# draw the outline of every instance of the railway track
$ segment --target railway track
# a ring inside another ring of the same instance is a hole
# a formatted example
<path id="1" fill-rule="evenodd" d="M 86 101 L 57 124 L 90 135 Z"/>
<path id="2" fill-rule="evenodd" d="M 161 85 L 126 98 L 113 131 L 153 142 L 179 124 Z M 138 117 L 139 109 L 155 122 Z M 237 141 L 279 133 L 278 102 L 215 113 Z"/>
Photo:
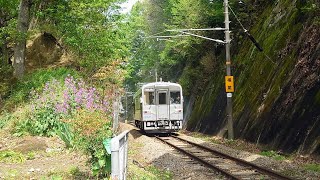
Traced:
<path id="1" fill-rule="evenodd" d="M 203 164 L 209 168 L 219 172 L 226 176 L 227 178 L 240 180 L 241 179 L 271 179 L 288 180 L 292 180 L 292 178 L 280 174 L 274 171 L 261 167 L 249 162 L 228 155 L 210 148 L 191 142 L 176 136 L 177 135 L 173 135 L 168 137 L 156 137 L 156 138 L 172 147 L 188 156 L 193 159 Z"/>

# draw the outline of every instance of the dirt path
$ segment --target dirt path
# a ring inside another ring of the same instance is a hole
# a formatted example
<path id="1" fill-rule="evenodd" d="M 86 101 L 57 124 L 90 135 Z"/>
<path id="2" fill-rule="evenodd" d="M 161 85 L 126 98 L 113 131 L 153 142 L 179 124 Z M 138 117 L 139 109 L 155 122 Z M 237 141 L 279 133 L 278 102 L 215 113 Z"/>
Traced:
<path id="1" fill-rule="evenodd" d="M 16 137 L 12 136 L 3 129 L 0 133 L 0 179 L 50 179 L 54 178 L 63 179 L 87 179 L 90 175 L 90 171 L 86 163 L 87 159 L 84 155 L 80 155 L 82 154 L 65 148 L 64 142 L 56 137 L 40 137 L 36 136 Z"/>

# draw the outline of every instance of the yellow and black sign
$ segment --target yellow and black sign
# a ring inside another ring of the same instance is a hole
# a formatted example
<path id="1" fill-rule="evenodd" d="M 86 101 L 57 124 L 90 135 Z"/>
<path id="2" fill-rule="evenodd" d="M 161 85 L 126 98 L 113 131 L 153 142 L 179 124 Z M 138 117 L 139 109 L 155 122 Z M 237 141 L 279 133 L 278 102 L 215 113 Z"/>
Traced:
<path id="1" fill-rule="evenodd" d="M 233 76 L 225 76 L 225 82 L 226 92 L 229 93 L 234 92 L 234 80 Z"/>

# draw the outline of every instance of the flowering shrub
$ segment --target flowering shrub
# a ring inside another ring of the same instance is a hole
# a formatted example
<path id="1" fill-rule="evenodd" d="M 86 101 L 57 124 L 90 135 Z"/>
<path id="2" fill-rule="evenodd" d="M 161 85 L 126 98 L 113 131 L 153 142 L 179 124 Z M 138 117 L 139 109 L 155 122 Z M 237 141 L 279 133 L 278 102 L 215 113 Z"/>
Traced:
<path id="1" fill-rule="evenodd" d="M 56 114 L 71 115 L 80 109 L 84 109 L 92 111 L 99 111 L 108 114 L 110 113 L 108 99 L 100 95 L 95 88 L 87 85 L 85 83 L 82 79 L 77 80 L 69 75 L 65 78 L 64 83 L 60 83 L 60 82 L 54 79 L 46 83 L 42 93 L 39 95 L 34 89 L 31 93 L 31 97 L 34 103 L 33 110 L 41 109 L 46 108 L 53 108 Z"/>
<path id="2" fill-rule="evenodd" d="M 36 135 L 53 136 L 51 135 L 57 134 L 61 139 L 65 141 L 67 146 L 78 148 L 83 150 L 91 155 L 91 161 L 94 174 L 99 175 L 104 175 L 108 174 L 110 166 L 107 165 L 109 156 L 103 146 L 103 139 L 108 138 L 112 136 L 111 125 L 110 96 L 102 96 L 97 89 L 88 85 L 81 79 L 76 79 L 69 75 L 61 82 L 55 79 L 53 79 L 45 83 L 43 90 L 39 92 L 32 90 L 30 94 L 32 112 L 30 115 L 28 120 L 22 122 L 15 127 L 19 136 L 27 132 Z"/>

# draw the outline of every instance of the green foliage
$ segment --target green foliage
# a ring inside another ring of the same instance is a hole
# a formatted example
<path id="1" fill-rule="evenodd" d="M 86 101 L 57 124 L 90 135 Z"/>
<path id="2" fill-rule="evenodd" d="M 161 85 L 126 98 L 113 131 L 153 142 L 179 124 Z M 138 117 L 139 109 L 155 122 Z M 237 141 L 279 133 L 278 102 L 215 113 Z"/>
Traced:
<path id="1" fill-rule="evenodd" d="M 27 160 L 31 160 L 35 159 L 36 153 L 37 152 L 31 151 L 26 154 L 26 158 Z"/>
<path id="2" fill-rule="evenodd" d="M 13 70 L 13 68 L 9 65 L 4 63 L 2 59 L 3 55 L 1 58 L 0 56 L 0 76 L 4 78 L 1 78 L 0 81 L 0 95 L 1 99 L 7 96 L 9 91 L 11 90 L 12 86 L 12 85 L 15 81 L 12 76 Z"/>
<path id="3" fill-rule="evenodd" d="M 160 36 L 167 35 L 178 35 L 181 33 L 168 32 L 165 30 L 170 29 L 192 28 L 219 27 L 223 22 L 223 5 L 222 1 L 188 0 L 174 0 L 164 1 L 154 0 L 152 1 L 146 1 L 138 3 L 133 10 L 129 19 L 131 31 L 136 33 L 131 35 L 133 40 L 131 50 L 132 56 L 127 67 L 129 72 L 125 82 L 134 90 L 135 83 L 140 82 L 149 82 L 155 80 L 155 70 L 158 70 L 158 76 L 162 77 L 165 81 L 177 81 L 182 74 L 182 77 L 179 81 L 182 85 L 184 89 L 189 90 L 191 84 L 197 83 L 194 75 L 202 76 L 201 69 L 197 67 L 202 56 L 202 54 L 206 54 L 208 42 L 200 38 L 190 37 L 182 37 L 172 38 L 166 41 L 161 41 L 162 38 L 152 38 L 156 35 Z M 215 35 L 208 32 L 194 32 L 197 34 L 210 37 L 213 36 L 219 38 L 219 34 Z M 150 36 L 150 38 L 142 38 Z"/>
<path id="4" fill-rule="evenodd" d="M 165 180 L 169 180 L 173 179 L 173 174 L 170 172 L 166 170 L 160 170 L 157 168 L 153 166 L 149 166 L 147 169 L 147 171 L 151 172 L 153 174 L 157 177 L 157 179 Z"/>
<path id="5" fill-rule="evenodd" d="M 1 129 L 6 126 L 6 124 L 12 120 L 12 114 L 9 113 L 5 111 L 1 113 L 0 116 L 0 129 Z"/>
<path id="6" fill-rule="evenodd" d="M 149 166 L 143 169 L 138 167 L 134 164 L 129 164 L 128 177 L 128 179 L 137 180 L 149 180 L 154 179 L 165 180 L 169 180 L 173 179 L 173 175 L 172 172 L 165 170 L 158 169 L 157 167 L 153 166 Z"/>
<path id="7" fill-rule="evenodd" d="M 75 166 L 73 168 L 72 166 L 69 170 L 69 173 L 73 176 L 80 176 L 81 175 L 81 171 L 80 171 L 79 167 Z"/>
<path id="8" fill-rule="evenodd" d="M 55 135 L 58 129 L 63 129 L 59 126 L 63 126 L 63 124 L 64 123 L 60 122 L 61 115 L 55 113 L 53 109 L 49 108 L 47 109 L 42 109 L 38 110 L 32 114 L 31 114 L 29 119 L 21 121 L 21 122 L 16 125 L 14 131 L 16 136 L 20 136 L 28 134 L 34 135 L 47 136 L 51 136 Z"/>
<path id="9" fill-rule="evenodd" d="M 114 4 L 123 1 L 121 0 L 104 0 L 86 1 L 88 0 L 78 1 L 74 0 L 68 1 L 53 1 L 47 4 L 46 8 L 41 9 L 36 15 L 40 19 L 39 28 L 52 33 L 59 37 L 62 37 L 63 43 L 80 57 L 79 62 L 87 70 L 91 70 L 105 65 L 116 59 L 122 59 L 127 53 L 127 42 L 125 33 L 122 29 L 126 25 L 121 22 L 122 18 L 118 11 L 118 6 Z"/>
<path id="10" fill-rule="evenodd" d="M 80 79 L 78 80 L 69 75 L 61 83 L 55 79 L 45 83 L 45 86 L 38 86 L 44 88 L 37 93 L 34 89 L 30 94 L 31 104 L 32 111 L 27 114 L 27 118 L 17 122 L 14 128 L 15 135 L 21 136 L 27 134 L 45 136 L 50 136 L 57 135 L 66 143 L 67 147 L 70 147 L 82 150 L 91 157 L 90 162 L 92 166 L 92 171 L 95 176 L 104 177 L 109 176 L 111 165 L 110 156 L 106 151 L 103 145 L 103 140 L 112 136 L 109 106 L 108 99 L 102 96 L 97 92 L 96 88 L 86 85 L 84 81 Z"/>
<path id="11" fill-rule="evenodd" d="M 14 38 L 16 34 L 16 18 L 18 14 L 17 9 L 18 11 L 19 0 L 12 0 L 8 1 L 4 0 L 1 0 L 0 3 L 1 12 L 1 16 L 0 33 L 0 45 L 2 48 L 2 45 L 7 44 L 13 42 Z"/>
<path id="12" fill-rule="evenodd" d="M 66 173 L 66 171 L 51 171 L 44 176 L 41 177 L 41 180 L 48 180 L 48 179 L 52 180 L 56 180 L 73 179 L 93 179 L 93 177 L 87 173 L 83 172 L 82 173 L 78 166 L 71 166 Z"/>
<path id="13" fill-rule="evenodd" d="M 185 88 L 184 95 L 188 96 L 191 95 L 194 86 L 194 82 L 195 82 L 201 77 L 201 73 L 200 68 L 195 68 L 188 66 L 184 69 L 184 71 L 179 80 L 179 83 L 183 86 L 184 90 Z"/>
<path id="14" fill-rule="evenodd" d="M 4 151 L 0 151 L 0 162 L 9 163 L 22 163 L 26 160 L 23 154 L 17 152 L 11 151 L 7 151 L 8 150 Z"/>
<path id="15" fill-rule="evenodd" d="M 90 162 L 92 171 L 95 176 L 101 176 L 103 177 L 108 176 L 111 171 L 111 156 L 107 152 L 103 144 L 104 139 L 112 137 L 111 121 L 105 121 L 105 115 L 99 112 L 80 111 L 74 118 L 72 123 L 75 135 L 75 147 L 82 150 L 87 153 L 91 156 Z"/>
<path id="16" fill-rule="evenodd" d="M 74 146 L 74 138 L 75 140 L 74 134 L 71 129 L 70 125 L 69 125 L 65 123 L 63 123 L 59 124 L 59 125 L 55 131 L 55 132 L 65 143 L 67 148 L 70 148 Z"/>
<path id="17" fill-rule="evenodd" d="M 305 13 L 313 13 L 318 11 L 319 13 L 320 5 L 318 4 L 315 3 L 317 2 L 307 2 L 302 8 L 301 6 L 301 11 Z"/>
<path id="18" fill-rule="evenodd" d="M 66 76 L 70 74 L 76 77 L 78 76 L 76 72 L 76 71 L 70 69 L 64 68 L 58 68 L 56 69 L 41 69 L 36 71 L 31 74 L 28 74 L 14 85 L 13 89 L 5 103 L 5 109 L 9 109 L 20 104 L 24 102 L 28 99 L 29 94 L 31 90 L 32 89 L 36 90 L 40 90 L 44 86 L 45 82 L 46 82 L 52 79 L 56 79 L 60 81 L 64 80 Z"/>
<path id="19" fill-rule="evenodd" d="M 273 159 L 281 161 L 281 160 L 285 160 L 287 158 L 284 156 L 280 155 L 276 152 L 271 150 L 272 151 L 264 151 L 260 152 L 260 156 L 261 155 L 273 158 Z"/>
<path id="20" fill-rule="evenodd" d="M 305 166 L 304 164 L 304 169 L 307 170 L 316 172 L 320 172 L 320 164 L 306 164 Z"/>

